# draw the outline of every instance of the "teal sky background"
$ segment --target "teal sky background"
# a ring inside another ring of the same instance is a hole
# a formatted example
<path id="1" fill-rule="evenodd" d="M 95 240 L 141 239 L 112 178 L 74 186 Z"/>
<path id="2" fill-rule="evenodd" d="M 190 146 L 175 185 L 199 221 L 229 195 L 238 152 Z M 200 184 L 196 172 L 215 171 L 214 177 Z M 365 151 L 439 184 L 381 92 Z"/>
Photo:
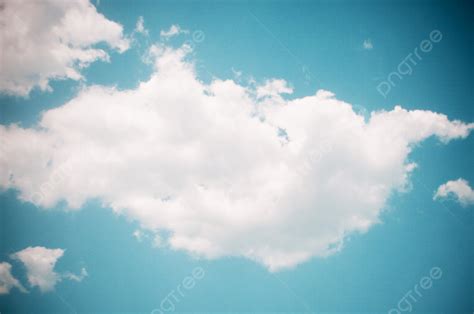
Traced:
<path id="1" fill-rule="evenodd" d="M 415 312 L 473 313 L 473 209 L 451 201 L 433 202 L 433 193 L 441 183 L 461 177 L 474 183 L 473 162 L 474 136 L 463 140 L 455 140 L 444 146 L 434 139 L 423 142 L 409 157 L 419 165 L 411 178 L 412 191 L 392 196 L 382 216 L 381 223 L 362 235 L 352 235 L 341 252 L 327 258 L 315 258 L 292 269 L 271 273 L 256 263 L 240 258 L 224 258 L 216 260 L 197 260 L 182 252 L 152 248 L 150 241 L 139 242 L 131 235 L 138 225 L 99 206 L 99 201 L 90 201 L 79 211 L 63 211 L 64 204 L 49 210 L 41 210 L 31 204 L 19 202 L 15 191 L 0 192 L 0 261 L 12 262 L 15 277 L 26 283 L 24 271 L 19 263 L 8 258 L 10 254 L 29 246 L 63 247 L 67 251 L 57 264 L 58 271 L 87 269 L 89 276 L 80 283 L 65 281 L 58 284 L 55 292 L 42 294 L 37 288 L 25 295 L 14 289 L 7 295 L 0 296 L 0 312 L 151 312 L 197 265 L 205 269 L 205 275 L 176 305 L 176 312 L 387 312 L 435 266 L 442 268 L 443 276 L 412 306 Z M 87 84 L 115 85 L 119 88 L 131 88 L 149 77 L 152 68 L 140 61 L 147 45 L 158 40 L 160 31 L 178 23 L 184 29 L 204 31 L 205 39 L 196 45 L 193 53 L 200 79 L 210 81 L 212 76 L 233 79 L 232 68 L 242 72 L 243 79 L 252 75 L 259 83 L 268 78 L 284 78 L 295 88 L 290 98 L 313 94 L 319 89 L 325 89 L 364 112 L 393 108 L 396 104 L 408 109 L 424 109 L 446 114 L 449 118 L 474 122 L 473 95 L 473 2 L 437 1 L 334 1 L 213 2 L 193 1 L 100 1 L 96 8 L 108 18 L 122 24 L 127 35 L 131 33 L 139 16 L 143 16 L 150 38 L 137 37 L 140 42 L 123 54 L 111 53 L 111 63 L 96 62 L 83 71 Z M 0 95 L 0 123 L 30 126 L 36 123 L 42 111 L 59 106 L 78 93 L 79 83 L 70 81 L 52 81 L 53 92 L 46 93 L 35 90 L 27 99 Z M 436 28 L 444 37 L 413 69 L 413 73 L 396 84 L 385 98 L 376 91 L 377 85 Z M 366 50 L 361 46 L 366 38 L 371 40 L 374 49 Z M 175 38 L 170 42 L 178 46 L 183 39 Z"/>

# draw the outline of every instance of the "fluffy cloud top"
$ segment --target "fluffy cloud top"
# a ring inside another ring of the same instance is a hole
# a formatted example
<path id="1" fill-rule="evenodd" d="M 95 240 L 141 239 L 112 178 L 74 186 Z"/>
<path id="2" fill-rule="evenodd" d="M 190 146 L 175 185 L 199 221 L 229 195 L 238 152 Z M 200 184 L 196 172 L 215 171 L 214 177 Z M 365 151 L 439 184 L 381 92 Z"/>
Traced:
<path id="1" fill-rule="evenodd" d="M 8 294 L 12 288 L 16 287 L 16 288 L 20 290 L 21 292 L 26 293 L 27 291 L 21 284 L 11 273 L 11 264 L 10 264 L 6 262 L 1 262 L 0 265 L 0 295 L 3 294 Z"/>
<path id="2" fill-rule="evenodd" d="M 469 182 L 464 179 L 460 178 L 459 179 L 446 182 L 446 183 L 439 186 L 434 196 L 434 200 L 447 198 L 450 196 L 454 197 L 462 206 L 466 206 L 474 204 L 474 190 L 470 187 Z"/>
<path id="3" fill-rule="evenodd" d="M 5 0 L 0 2 L 0 23 L 2 27 L 2 36 L 0 36 L 1 55 L 0 60 L 1 69 L 0 74 L 0 92 L 16 95 L 26 96 L 33 88 L 38 87 L 42 90 L 50 90 L 49 81 L 53 79 L 69 79 L 78 80 L 82 78 L 80 70 L 96 60 L 109 60 L 109 54 L 102 49 L 92 47 L 96 44 L 104 41 L 112 48 L 121 52 L 127 50 L 130 42 L 123 36 L 121 25 L 107 19 L 87 0 L 68 1 L 58 0 L 44 0 L 40 1 L 20 0 Z"/>
<path id="4" fill-rule="evenodd" d="M 241 86 L 230 80 L 215 80 L 207 85 L 197 78 L 192 62 L 185 61 L 189 47 L 174 49 L 155 45 L 149 56 L 154 58 L 155 73 L 135 89 L 121 91 L 114 88 L 95 86 L 83 89 L 78 95 L 62 106 L 45 112 L 37 127 L 24 129 L 16 125 L 0 126 L 0 134 L 5 152 L 0 156 L 1 187 L 18 189 L 21 199 L 43 207 L 51 207 L 64 199 L 71 208 L 79 208 L 87 199 L 98 198 L 107 207 L 140 223 L 142 229 L 160 238 L 160 245 L 186 251 L 198 257 L 242 256 L 259 262 L 273 271 L 294 266 L 314 256 L 327 256 L 341 249 L 346 236 L 355 232 L 364 232 L 379 221 L 380 214 L 391 193 L 406 190 L 410 172 L 416 167 L 409 157 L 416 144 L 431 136 L 437 136 L 444 144 L 455 138 L 465 138 L 474 125 L 450 120 L 444 115 L 428 111 L 417 110 L 409 111 L 398 106 L 390 111 L 373 112 L 368 122 L 354 111 L 351 105 L 338 99 L 331 92 L 319 90 L 315 95 L 287 100 L 281 95 L 292 91 L 283 80 L 271 80 L 258 87 Z"/>

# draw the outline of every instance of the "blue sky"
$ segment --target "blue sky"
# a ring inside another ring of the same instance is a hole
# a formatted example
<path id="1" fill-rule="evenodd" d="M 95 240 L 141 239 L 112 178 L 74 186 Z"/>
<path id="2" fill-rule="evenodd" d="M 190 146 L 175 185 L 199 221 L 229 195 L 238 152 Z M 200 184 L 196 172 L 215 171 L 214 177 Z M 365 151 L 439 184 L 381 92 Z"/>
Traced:
<path id="1" fill-rule="evenodd" d="M 402 299 L 427 275 L 433 284 L 409 302 L 413 312 L 473 313 L 472 189 L 465 191 L 474 180 L 472 168 L 474 142 L 470 130 L 474 121 L 472 85 L 472 4 L 465 2 L 246 2 L 101 1 L 92 4 L 107 19 L 122 26 L 99 35 L 99 39 L 75 47 L 104 49 L 110 61 L 93 60 L 80 69 L 82 80 L 62 74 L 46 76 L 51 90 L 41 90 L 38 84 L 24 94 L 12 92 L 8 85 L 22 68 L 20 60 L 10 59 L 15 66 L 1 75 L 0 118 L 6 151 L 2 159 L 0 261 L 11 264 L 11 274 L 29 294 L 14 285 L 0 297 L 0 312 L 225 312 L 359 312 L 404 313 Z M 318 138 L 328 135 L 330 148 L 321 149 L 301 181 L 313 190 L 287 188 L 284 174 L 264 169 L 288 162 L 289 170 L 304 171 L 307 159 L 291 155 L 279 156 L 274 142 L 285 140 L 268 137 L 267 131 L 276 126 L 288 132 L 287 147 L 298 147 L 300 132 L 312 135 L 314 148 L 322 148 Z M 14 254 L 30 247 L 65 250 L 53 268 L 59 279 L 51 290 L 32 283 L 27 262 Z M 403 75 L 385 97 L 376 89 L 398 65 L 437 29 L 443 37 L 411 67 L 412 75 Z M 62 154 L 73 154 L 73 168 L 50 194 L 34 199 L 35 187 L 51 175 L 43 169 L 61 162 Z M 208 135 L 192 122 L 210 115 L 194 109 L 202 105 L 220 109 L 220 105 L 235 111 L 218 111 L 211 122 L 219 132 Z M 157 123 L 146 120 L 155 114 L 170 123 L 156 133 L 173 135 L 161 141 L 133 135 L 144 125 L 153 131 Z M 164 103 L 171 98 L 170 105 L 157 102 L 153 112 L 126 111 L 145 97 L 155 97 L 139 84 L 145 81 Z M 194 133 L 203 134 L 198 142 L 210 156 L 223 155 L 210 162 L 179 155 L 181 147 L 194 147 Z M 248 102 L 240 99 L 240 88 L 251 94 L 252 112 L 266 124 L 263 130 L 235 107 Z M 342 168 L 344 178 L 371 189 L 362 194 L 349 192 L 354 186 L 335 180 L 340 190 L 324 185 Z M 225 211 L 220 192 L 253 201 L 246 207 L 231 207 L 224 217 L 214 211 Z M 173 310 L 165 310 L 163 301 L 190 276 L 196 284 L 173 301 Z M 89 140 L 98 146 L 92 153 L 102 154 L 104 146 L 121 153 L 89 160 L 80 156 L 82 148 L 88 152 Z M 146 209 L 149 193 L 158 193 L 165 209 L 156 216 Z M 198 84 L 215 95 L 217 106 L 205 97 L 194 103 Z M 276 193 L 273 188 L 283 189 L 275 209 L 261 195 Z M 209 220 L 224 230 L 186 229 L 189 221 L 206 227 Z M 118 105 L 118 113 L 99 121 L 103 106 Z M 374 152 L 365 163 L 354 162 L 364 146 Z M 184 32 L 168 39 L 161 33 L 174 25 Z M 236 134 L 225 128 L 234 118 L 243 124 Z M 224 176 L 238 187 L 228 191 L 219 184 Z M 346 103 L 366 121 L 361 122 L 343 108 Z M 199 186 L 190 193 L 188 172 L 200 180 L 191 183 Z M 138 17 L 142 17 L 146 33 L 136 31 Z M 79 275 L 84 267 L 88 275 L 72 281 L 67 274 Z M 141 178 L 153 174 L 153 191 Z M 308 115 L 282 108 L 296 107 L 307 108 Z M 433 267 L 442 271 L 441 278 L 429 277 Z M 321 230 L 339 228 L 341 221 L 345 227 L 340 234 Z M 377 123 L 369 124 L 370 112 L 378 112 Z M 353 225 L 344 219 L 353 215 L 362 218 Z M 346 142 L 357 132 L 356 149 Z M 156 165 L 132 161 L 146 160 L 147 151 Z M 280 218 L 289 219 L 287 225 L 270 225 Z M 253 223 L 266 234 L 244 228 Z M 312 102 L 329 111 L 311 111 Z M 203 278 L 192 277 L 196 269 L 203 269 Z M 311 120 L 311 114 L 327 114 L 326 118 Z M 187 206 L 166 208 L 176 200 Z M 161 159 L 161 144 L 170 157 Z M 248 182 L 235 174 L 241 172 L 252 179 Z M 417 165 L 412 171 L 402 168 L 413 162 Z M 11 127 L 12 122 L 25 131 L 26 135 Z M 222 159 L 232 165 L 230 175 Z M 187 65 L 192 65 L 196 72 L 187 72 Z M 358 120 L 345 126 L 347 118 Z M 432 112 L 447 115 L 448 121 Z M 193 168 L 194 162 L 207 167 Z M 442 194 L 443 183 L 449 193 Z M 128 164 L 125 170 L 116 165 Z"/>

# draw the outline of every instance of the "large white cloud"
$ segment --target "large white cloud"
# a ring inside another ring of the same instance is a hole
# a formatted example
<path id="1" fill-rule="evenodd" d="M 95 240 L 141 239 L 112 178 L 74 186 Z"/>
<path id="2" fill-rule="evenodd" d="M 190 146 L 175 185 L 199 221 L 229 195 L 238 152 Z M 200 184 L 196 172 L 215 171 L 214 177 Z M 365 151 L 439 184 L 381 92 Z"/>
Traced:
<path id="1" fill-rule="evenodd" d="M 21 292 L 26 293 L 27 291 L 17 279 L 13 276 L 11 272 L 11 267 L 13 266 L 7 262 L 0 262 L 0 295 L 3 294 L 7 294 L 9 293 L 11 289 L 15 287 L 21 291 Z"/>
<path id="2" fill-rule="evenodd" d="M 0 92 L 17 95 L 26 96 L 33 88 L 38 87 L 42 90 L 50 90 L 49 81 L 53 79 L 70 79 L 77 80 L 82 78 L 80 70 L 96 60 L 109 60 L 109 55 L 105 50 L 93 47 L 96 43 L 105 42 L 109 46 L 121 52 L 128 49 L 129 41 L 123 37 L 121 25 L 107 19 L 87 0 L 66 1 L 62 0 L 43 0 L 39 1 L 23 0 L 2 0 L 0 4 L 0 24 L 2 28 L 0 39 L 1 52 L 0 57 Z"/>
<path id="3" fill-rule="evenodd" d="M 379 221 L 380 214 L 391 193 L 405 190 L 409 183 L 409 175 L 416 165 L 408 158 L 416 143 L 435 135 L 444 143 L 456 138 L 465 138 L 474 125 L 450 120 L 444 115 L 422 110 L 407 111 L 398 106 L 390 111 L 372 112 L 369 122 L 355 112 L 351 105 L 335 98 L 331 92 L 321 90 L 310 96 L 285 101 L 280 93 L 291 93 L 292 89 L 283 80 L 267 81 L 263 86 L 241 86 L 230 80 L 215 80 L 208 85 L 197 79 L 191 61 L 184 61 L 189 48 L 185 46 L 175 50 L 162 46 L 153 46 L 149 56 L 155 58 L 155 72 L 148 81 L 143 82 L 135 89 L 121 91 L 114 88 L 95 86 L 83 89 L 78 95 L 62 106 L 45 112 L 37 127 L 25 129 L 16 125 L 0 126 L 3 152 L 0 158 L 2 173 L 0 187 L 18 189 L 20 198 L 43 207 L 51 207 L 61 200 L 66 200 L 70 208 L 78 208 L 88 199 L 97 198 L 117 212 L 139 222 L 142 228 L 158 236 L 160 243 L 202 257 L 241 256 L 260 262 L 273 271 L 293 266 L 315 256 L 327 256 L 339 250 L 346 236 L 355 232 L 364 232 Z"/>
<path id="4" fill-rule="evenodd" d="M 447 198 L 451 196 L 456 200 L 463 206 L 474 204 L 474 190 L 470 186 L 468 181 L 464 179 L 460 178 L 458 179 L 449 181 L 439 186 L 433 198 L 436 200 L 439 199 L 443 199 Z"/>

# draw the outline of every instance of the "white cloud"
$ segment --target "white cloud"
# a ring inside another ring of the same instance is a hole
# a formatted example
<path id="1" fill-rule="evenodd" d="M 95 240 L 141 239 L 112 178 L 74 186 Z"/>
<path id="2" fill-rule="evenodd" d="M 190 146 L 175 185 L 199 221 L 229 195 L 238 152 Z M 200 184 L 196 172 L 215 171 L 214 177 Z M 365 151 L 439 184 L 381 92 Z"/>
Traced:
<path id="1" fill-rule="evenodd" d="M 351 105 L 335 98 L 331 92 L 321 90 L 310 96 L 285 100 L 280 95 L 293 92 L 284 80 L 269 80 L 261 86 L 241 86 L 230 80 L 215 80 L 208 85 L 197 79 L 193 64 L 185 60 L 189 47 L 174 50 L 164 46 L 153 46 L 149 57 L 154 59 L 155 71 L 149 80 L 141 83 L 136 89 L 120 91 L 114 88 L 99 86 L 86 88 L 64 105 L 44 113 L 38 127 L 27 129 L 14 125 L 0 127 L 0 137 L 3 141 L 4 152 L 0 157 L 0 187 L 18 189 L 20 199 L 50 208 L 63 199 L 73 208 L 79 208 L 87 199 L 99 198 L 105 206 L 138 222 L 143 230 L 160 237 L 157 243 L 201 257 L 241 256 L 260 262 L 273 271 L 294 266 L 314 256 L 324 257 L 340 250 L 347 235 L 364 232 L 377 223 L 387 200 L 394 191 L 405 191 L 415 164 L 409 157 L 416 144 L 431 136 L 436 136 L 444 143 L 457 138 L 465 138 L 474 125 L 450 120 L 444 115 L 424 110 L 406 110 L 398 106 L 390 111 L 373 112 L 368 122 L 354 111 Z M 67 169 L 66 173 L 58 178 L 52 175 L 58 169 Z M 282 139 L 281 132 L 286 134 L 287 141 Z"/>
<path id="2" fill-rule="evenodd" d="M 169 30 L 161 30 L 160 33 L 160 37 L 165 38 L 163 39 L 168 39 L 175 36 L 182 34 L 186 34 L 190 32 L 188 30 L 184 30 L 178 25 L 173 24 L 173 25 L 170 26 Z"/>
<path id="3" fill-rule="evenodd" d="M 15 287 L 24 293 L 27 293 L 27 291 L 22 285 L 11 273 L 11 269 L 12 265 L 7 262 L 0 262 L 0 295 L 9 293 L 11 289 Z"/>
<path id="4" fill-rule="evenodd" d="M 474 190 L 470 187 L 469 182 L 464 179 L 460 178 L 458 179 L 449 181 L 439 186 L 433 198 L 434 200 L 446 198 L 450 196 L 454 197 L 462 206 L 466 206 L 474 204 Z"/>
<path id="5" fill-rule="evenodd" d="M 140 230 L 138 229 L 133 232 L 134 239 L 135 238 L 138 242 L 142 242 L 144 235 L 144 233 Z"/>
<path id="6" fill-rule="evenodd" d="M 157 235 L 154 236 L 153 243 L 152 242 L 153 247 L 157 247 L 157 248 L 165 246 L 164 245 L 164 244 L 163 240 L 161 236 L 157 234 Z"/>
<path id="7" fill-rule="evenodd" d="M 140 16 L 137 21 L 135 29 L 135 32 L 140 33 L 146 36 L 148 36 L 149 32 L 148 31 L 144 26 L 144 18 L 141 16 Z"/>
<path id="8" fill-rule="evenodd" d="M 367 50 L 371 50 L 373 49 L 373 45 L 371 39 L 365 39 L 363 43 L 363 49 Z"/>
<path id="9" fill-rule="evenodd" d="M 243 72 L 235 69 L 232 66 L 231 70 L 236 81 L 240 81 Z"/>
<path id="10" fill-rule="evenodd" d="M 2 2 L 3 8 L 0 12 L 0 23 L 3 27 L 0 39 L 0 45 L 2 50 L 0 78 L 0 92 L 15 95 L 27 96 L 33 88 L 38 87 L 43 91 L 50 90 L 49 81 L 55 79 L 69 79 L 78 80 L 82 78 L 80 70 L 96 60 L 109 60 L 109 54 L 102 49 L 92 48 L 96 43 L 105 42 L 112 48 L 122 52 L 128 49 L 129 41 L 123 37 L 121 25 L 107 19 L 87 0 L 70 1 L 54 0 L 31 1 L 27 0 L 8 0 Z"/>
<path id="11" fill-rule="evenodd" d="M 78 282 L 81 282 L 84 278 L 88 276 L 88 274 L 87 270 L 83 267 L 81 270 L 80 274 L 76 274 L 69 272 L 65 272 L 62 276 L 62 278 Z"/>
<path id="12" fill-rule="evenodd" d="M 29 247 L 11 255 L 11 258 L 16 259 L 22 262 L 26 268 L 28 281 L 31 287 L 38 286 L 42 292 L 50 291 L 53 290 L 57 282 L 61 280 L 61 276 L 54 271 L 54 268 L 57 261 L 63 254 L 65 250 L 59 249 L 49 249 L 42 247 Z"/>
<path id="13" fill-rule="evenodd" d="M 64 249 L 50 249 L 38 246 L 39 247 L 29 247 L 11 255 L 11 258 L 21 261 L 26 268 L 28 281 L 31 287 L 37 286 L 42 292 L 46 292 L 54 290 L 55 285 L 63 279 L 67 279 L 77 281 L 82 281 L 83 278 L 87 276 L 87 272 L 85 268 L 82 269 L 80 274 L 76 275 L 69 272 L 63 274 L 57 273 L 54 269 L 57 261 L 64 255 Z"/>
<path id="14" fill-rule="evenodd" d="M 272 80 L 267 80 L 264 84 L 264 85 L 258 87 L 256 91 L 256 94 L 258 98 L 267 97 L 277 97 L 281 95 L 282 94 L 292 94 L 294 90 L 290 87 L 289 87 L 286 81 L 281 79 L 270 79 Z"/>

